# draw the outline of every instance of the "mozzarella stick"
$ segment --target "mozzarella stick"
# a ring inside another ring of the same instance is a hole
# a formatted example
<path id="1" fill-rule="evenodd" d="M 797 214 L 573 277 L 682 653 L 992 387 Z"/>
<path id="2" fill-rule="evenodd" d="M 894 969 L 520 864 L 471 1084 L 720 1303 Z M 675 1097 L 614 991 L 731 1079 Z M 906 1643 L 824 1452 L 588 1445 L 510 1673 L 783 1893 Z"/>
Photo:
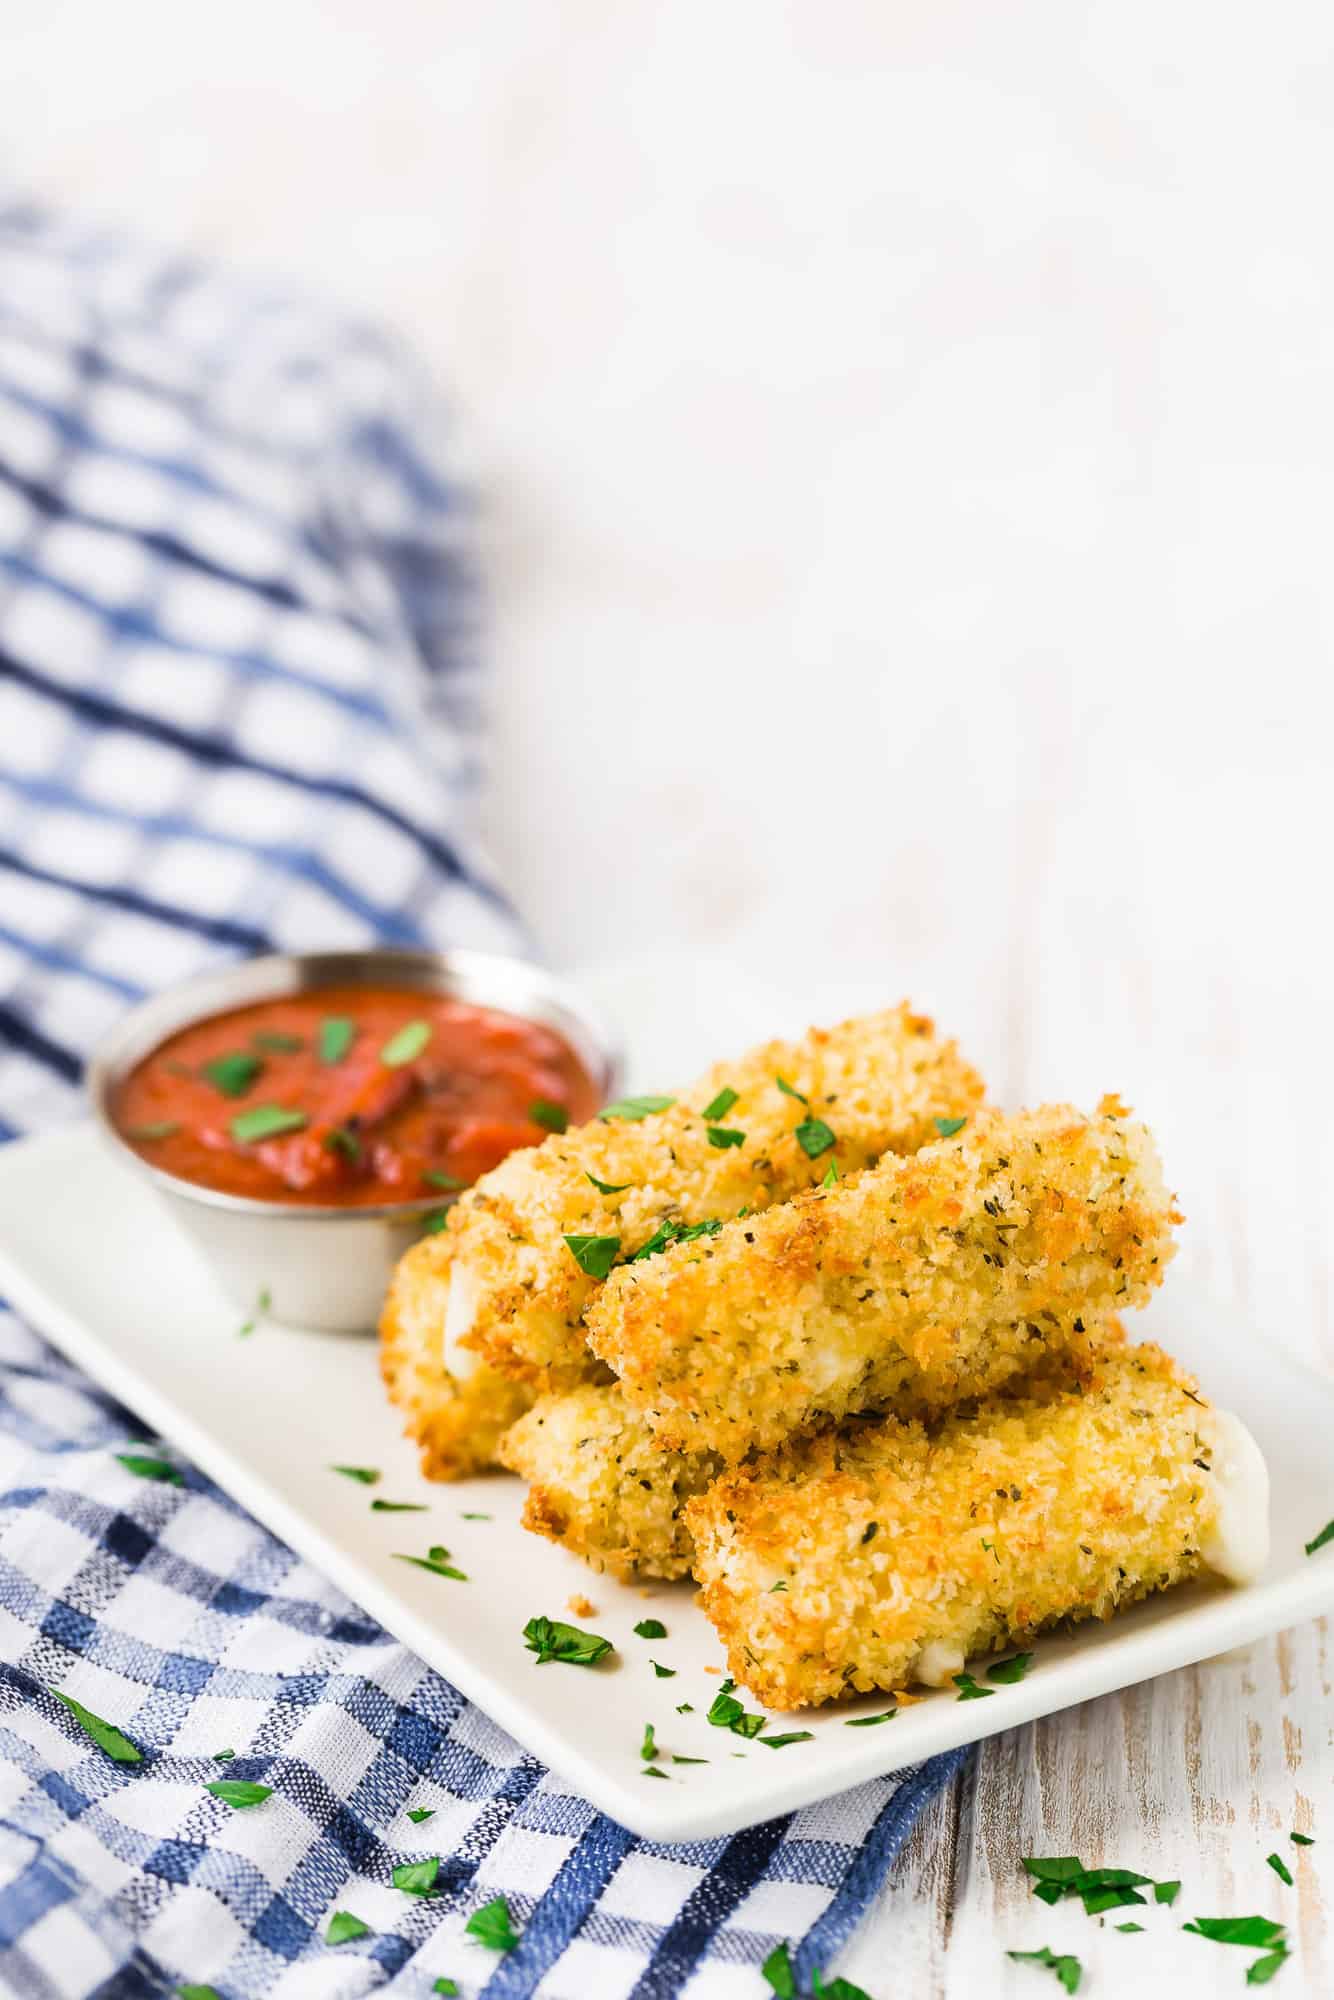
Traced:
<path id="1" fill-rule="evenodd" d="M 665 1449 L 718 1451 L 732 1464 L 752 1449 L 771 1450 L 800 1427 L 870 1409 L 921 1417 L 992 1390 L 1029 1369 L 1044 1346 L 1057 1353 L 1075 1348 L 1098 1319 L 1146 1300 L 1173 1253 L 1174 1208 L 1150 1134 L 1109 1097 L 1092 1118 L 1060 1105 L 1019 1114 L 978 1113 L 949 1139 L 758 1215 L 730 1222 L 714 1237 L 676 1246 L 614 1272 L 587 1316 L 589 1345 L 613 1370 Z"/>
<path id="2" fill-rule="evenodd" d="M 445 1370 L 442 1357 L 443 1301 L 448 1285 L 449 1242 L 445 1235 L 433 1235 L 412 1246 L 397 1266 L 380 1322 L 380 1358 L 382 1375 L 391 1400 L 406 1413 L 406 1432 L 419 1445 L 423 1475 L 434 1480 L 459 1480 L 487 1470 L 496 1464 L 496 1447 L 505 1432 L 528 1407 L 533 1395 L 524 1385 L 490 1368 L 479 1367 L 464 1381 Z"/>
<path id="3" fill-rule="evenodd" d="M 727 1474 L 686 1508 L 704 1608 L 725 1643 L 731 1672 L 763 1703 L 781 1709 L 815 1705 L 849 1694 L 948 1682 L 973 1654 L 1028 1639 L 1057 1620 L 1095 1618 L 1207 1569 L 1232 1582 L 1250 1581 L 1268 1560 L 1268 1485 L 1264 1460 L 1239 1420 L 1206 1404 L 1190 1378 L 1158 1346 L 1112 1346 L 1082 1389 L 1048 1387 L 1025 1398 L 996 1398 L 946 1420 L 935 1433 L 891 1419 L 796 1442 L 759 1467 Z"/>
<path id="4" fill-rule="evenodd" d="M 667 1454 L 658 1449 L 615 1385 L 581 1387 L 563 1394 L 545 1396 L 506 1433 L 498 1452 L 502 1463 L 531 1482 L 522 1525 L 569 1549 L 596 1569 L 626 1580 L 634 1575 L 674 1579 L 690 1573 L 694 1548 L 682 1518 L 686 1501 L 701 1493 L 722 1468 L 721 1461 L 709 1454 Z"/>
<path id="5" fill-rule="evenodd" d="M 632 1100 L 627 1115 L 610 1115 L 510 1155 L 454 1204 L 447 1227 L 453 1250 L 444 1360 L 458 1374 L 481 1358 L 541 1387 L 561 1390 L 599 1375 L 587 1352 L 582 1318 L 612 1262 L 655 1251 L 685 1228 L 713 1230 L 740 1212 L 760 1211 L 820 1181 L 834 1161 L 840 1171 L 862 1168 L 885 1153 L 909 1153 L 937 1135 L 936 1119 L 967 1115 L 983 1098 L 982 1081 L 926 1019 L 904 1005 L 790 1042 L 775 1042 L 715 1068 L 675 1100 Z"/>

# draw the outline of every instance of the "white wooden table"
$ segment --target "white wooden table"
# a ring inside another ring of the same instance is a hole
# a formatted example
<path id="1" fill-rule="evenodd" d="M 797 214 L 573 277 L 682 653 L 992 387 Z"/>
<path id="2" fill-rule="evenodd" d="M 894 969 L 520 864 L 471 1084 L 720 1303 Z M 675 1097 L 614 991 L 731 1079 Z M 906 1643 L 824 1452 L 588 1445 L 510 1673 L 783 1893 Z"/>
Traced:
<path id="1" fill-rule="evenodd" d="M 385 7 L 234 0 L 202 63 L 195 15 L 157 0 L 33 9 L 7 33 L 0 116 L 12 164 L 40 187 L 115 208 L 201 246 L 286 265 L 402 322 L 459 392 L 489 511 L 498 755 L 487 807 L 498 855 L 556 960 L 661 957 L 664 992 L 680 995 L 711 956 L 788 989 L 816 1016 L 906 992 L 958 1031 L 1006 1102 L 1120 1090 L 1156 1127 L 1189 1218 L 1179 1269 L 1247 1310 L 1303 1353 L 1334 1365 L 1330 891 L 1334 240 L 1334 73 L 1327 6 L 1287 0 L 1256 18 L 1194 0 L 1178 5 L 887 8 L 871 0 L 652 3 L 398 0 Z M 1326 1995 L 1334 1986 L 1321 1880 L 1334 1882 L 1325 1635 L 1309 1628 L 985 1745 L 967 1778 L 925 1823 L 844 1968 L 875 1996 L 1059 1995 L 1049 1973 L 1008 1965 L 1003 1950 L 1047 1943 L 1085 1958 L 1091 1994 L 1241 1990 L 1248 1955 L 1178 1935 L 1170 1948 L 1030 1899 L 1018 1857 L 1046 1850 L 1182 1878 L 1181 1912 L 1283 1914 L 1297 1948 L 1275 1991 Z M 698 976 L 695 1025 L 714 1029 L 708 974 Z M 1299 1880 L 1285 1891 L 1263 1863 L 1278 1846 Z M 1320 1844 L 1291 1851 L 1286 1830 L 1309 1822 Z"/>

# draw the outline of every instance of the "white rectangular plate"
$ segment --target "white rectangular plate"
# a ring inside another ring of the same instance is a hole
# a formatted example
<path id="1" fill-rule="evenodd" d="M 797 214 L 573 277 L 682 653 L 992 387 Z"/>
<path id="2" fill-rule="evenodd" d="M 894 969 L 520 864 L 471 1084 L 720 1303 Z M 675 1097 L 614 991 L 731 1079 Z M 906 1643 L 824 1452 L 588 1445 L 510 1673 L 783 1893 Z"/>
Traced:
<path id="1" fill-rule="evenodd" d="M 815 1740 L 773 1751 L 706 1725 L 723 1654 L 688 1585 L 633 1589 L 594 1575 L 563 1552 L 518 1527 L 524 1489 L 507 1476 L 447 1487 L 425 1483 L 381 1389 L 372 1341 L 260 1325 L 249 1339 L 153 1192 L 115 1160 L 91 1126 L 82 1126 L 0 1148 L 0 1291 L 57 1345 L 598 1807 L 643 1836 L 674 1841 L 729 1833 L 989 1733 L 1212 1655 L 1334 1607 L 1334 1545 L 1308 1560 L 1302 1546 L 1334 1513 L 1334 1388 L 1239 1321 L 1174 1289 L 1140 1321 L 1196 1372 L 1212 1398 L 1242 1414 L 1268 1457 L 1273 1483 L 1273 1557 L 1262 1580 L 1240 1591 L 1193 1586 L 1138 1606 L 1111 1622 L 1039 1642 L 1028 1678 L 982 1702 L 937 1692 L 878 1728 L 848 1729 L 847 1715 L 883 1711 L 883 1699 L 776 1725 L 812 1729 Z M 584 1594 L 597 1609 L 572 1621 L 608 1636 L 618 1653 L 600 1668 L 538 1667 L 521 1634 L 532 1614 L 570 1618 L 569 1598 Z M 330 1472 L 336 1462 L 382 1467 L 381 1497 L 430 1502 L 428 1514 L 372 1514 L 366 1489 Z M 644 1779 L 639 1744 L 650 1720 L 665 1751 L 710 1759 L 707 1764 L 672 1767 L 670 1784 Z M 420 1553 L 442 1541 L 471 1581 L 444 1581 L 395 1560 L 395 1552 Z M 632 1629 L 648 1615 L 666 1623 L 668 1638 L 646 1643 Z M 675 1679 L 656 1678 L 651 1659 L 675 1669 Z"/>

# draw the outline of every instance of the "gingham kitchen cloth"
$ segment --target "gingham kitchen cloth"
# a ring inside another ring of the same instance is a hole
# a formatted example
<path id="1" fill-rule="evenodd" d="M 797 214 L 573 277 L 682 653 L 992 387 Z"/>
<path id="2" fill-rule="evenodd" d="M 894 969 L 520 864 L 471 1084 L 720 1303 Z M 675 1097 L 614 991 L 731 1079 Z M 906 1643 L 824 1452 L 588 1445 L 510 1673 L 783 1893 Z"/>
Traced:
<path id="1" fill-rule="evenodd" d="M 473 831 L 478 741 L 475 605 L 464 500 L 444 470 L 439 421 L 410 361 L 388 337 L 287 294 L 13 204 L 0 207 L 0 1117 L 6 1137 L 76 1112 L 82 1056 L 123 1007 L 146 991 L 241 953 L 386 941 L 523 949 L 521 929 L 479 854 Z M 870 1902 L 917 1814 L 958 1760 L 945 1758 L 731 1838 L 671 1847 L 637 1839 L 592 1809 L 188 1465 L 179 1484 L 135 1478 L 116 1458 L 144 1429 L 10 1314 L 0 1312 L 0 1991 L 26 2000 L 139 1999 L 203 1985 L 227 2000 L 338 2000 L 450 1990 L 494 2000 L 729 2000 L 768 1991 L 757 1968 L 779 1941 L 790 1940 L 802 1987 L 830 1962 Z M 128 1733 L 143 1760 L 117 1763 L 81 1729 L 56 1688 Z M 521 1941 L 496 1953 L 465 1932 L 469 1914 L 504 1895 Z M 262 1810 L 235 1811 L 204 1789 L 221 1774 L 273 1787 Z M 391 1886 L 394 1865 L 440 1856 L 436 1895 L 414 1896 Z M 368 1927 L 337 1946 L 324 1938 L 337 1909 Z"/>

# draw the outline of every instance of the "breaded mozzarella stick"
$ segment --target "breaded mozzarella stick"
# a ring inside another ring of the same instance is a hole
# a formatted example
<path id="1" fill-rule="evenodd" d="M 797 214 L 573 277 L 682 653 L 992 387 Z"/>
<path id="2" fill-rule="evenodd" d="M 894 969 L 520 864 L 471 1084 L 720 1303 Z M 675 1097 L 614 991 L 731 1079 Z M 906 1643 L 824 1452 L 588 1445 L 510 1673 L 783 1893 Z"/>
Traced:
<path id="1" fill-rule="evenodd" d="M 504 1433 L 528 1407 L 533 1395 L 524 1385 L 490 1368 L 479 1367 L 464 1382 L 445 1370 L 442 1357 L 444 1301 L 448 1285 L 449 1243 L 444 1235 L 433 1235 L 414 1245 L 398 1263 L 380 1322 L 380 1368 L 391 1400 L 407 1414 L 406 1432 L 420 1447 L 422 1473 L 432 1480 L 460 1480 L 494 1467 L 496 1448 Z"/>
<path id="2" fill-rule="evenodd" d="M 665 1448 L 718 1451 L 732 1464 L 752 1449 L 771 1450 L 798 1428 L 870 1409 L 922 1417 L 988 1391 L 1033 1367 L 1044 1344 L 1055 1352 L 1075 1349 L 1098 1319 L 1146 1300 L 1173 1252 L 1170 1228 L 1178 1219 L 1149 1133 L 1109 1097 L 1091 1119 L 1063 1105 L 1007 1116 L 978 1113 L 953 1137 L 757 1216 L 733 1221 L 711 1239 L 678 1245 L 613 1273 L 586 1317 L 589 1345 L 612 1369 Z"/>
<path id="3" fill-rule="evenodd" d="M 1259 1450 L 1238 1421 L 1201 1400 L 1191 1379 L 1157 1346 L 1111 1346 L 1085 1388 L 987 1400 L 975 1413 L 951 1417 L 934 1433 L 892 1419 L 796 1442 L 757 1469 L 728 1474 L 687 1508 L 704 1608 L 724 1641 L 732 1674 L 761 1701 L 780 1710 L 819 1704 L 846 1694 L 947 1682 L 977 1652 L 1020 1641 L 1061 1619 L 1108 1618 L 1119 1607 L 1210 1568 L 1231 1582 L 1249 1581 L 1267 1561 L 1268 1478 Z"/>
<path id="4" fill-rule="evenodd" d="M 522 1525 L 566 1547 L 594 1567 L 626 1579 L 634 1574 L 671 1579 L 690 1573 L 694 1548 L 684 1524 L 683 1509 L 722 1469 L 721 1461 L 708 1454 L 667 1454 L 658 1449 L 615 1385 L 584 1386 L 560 1395 L 543 1396 L 509 1431 L 499 1445 L 499 1461 L 531 1482 Z"/>
<path id="5" fill-rule="evenodd" d="M 984 1086 L 951 1042 L 941 1042 L 927 1020 L 904 1005 L 787 1043 L 775 1042 L 715 1068 L 662 1111 L 601 1119 L 510 1155 L 455 1203 L 447 1225 L 453 1252 L 445 1348 L 446 1365 L 459 1374 L 478 1356 L 541 1387 L 562 1389 L 599 1375 L 586 1350 L 582 1318 L 608 1268 L 692 1225 L 714 1227 L 742 1211 L 756 1212 L 820 1181 L 835 1160 L 839 1171 L 859 1169 L 887 1152 L 910 1152 L 937 1136 L 936 1119 L 966 1115 L 980 1103 Z"/>

